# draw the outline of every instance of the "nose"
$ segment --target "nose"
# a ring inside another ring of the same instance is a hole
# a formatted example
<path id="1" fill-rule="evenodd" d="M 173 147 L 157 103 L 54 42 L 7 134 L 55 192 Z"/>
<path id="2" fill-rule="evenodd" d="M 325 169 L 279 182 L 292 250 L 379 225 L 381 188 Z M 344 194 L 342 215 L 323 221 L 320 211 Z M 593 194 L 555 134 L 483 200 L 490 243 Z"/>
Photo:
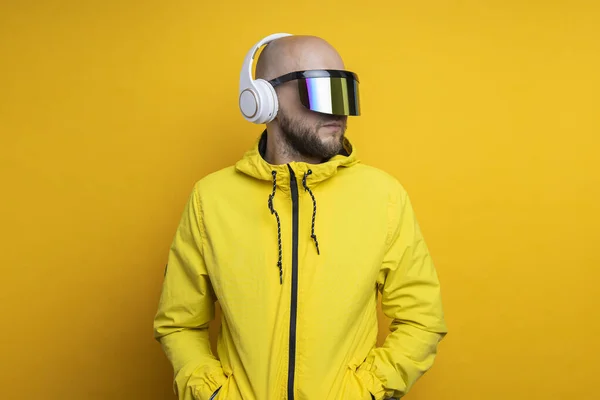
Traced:
<path id="1" fill-rule="evenodd" d="M 344 116 L 332 115 L 328 117 L 330 118 L 326 118 L 325 123 L 338 122 L 343 123 L 347 120 L 347 116 Z"/>

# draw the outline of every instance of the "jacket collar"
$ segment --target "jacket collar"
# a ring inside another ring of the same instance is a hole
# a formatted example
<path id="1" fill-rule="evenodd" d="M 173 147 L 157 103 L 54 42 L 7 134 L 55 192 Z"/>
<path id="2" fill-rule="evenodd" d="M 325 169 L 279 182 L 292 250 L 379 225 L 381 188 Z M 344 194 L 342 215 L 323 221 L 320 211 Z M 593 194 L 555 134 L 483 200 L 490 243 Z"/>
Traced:
<path id="1" fill-rule="evenodd" d="M 344 143 L 342 151 L 325 162 L 317 164 L 296 161 L 281 165 L 274 165 L 267 162 L 264 157 L 267 139 L 267 132 L 265 129 L 254 144 L 235 165 L 237 170 L 256 179 L 268 181 L 273 181 L 273 171 L 279 177 L 290 175 L 290 166 L 300 180 L 310 169 L 311 173 L 307 181 L 307 186 L 313 186 L 336 175 L 339 169 L 350 167 L 360 162 L 357 156 L 356 150 L 347 137 L 344 138 Z M 289 185 L 289 180 L 281 180 L 277 179 L 277 185 L 283 187 Z"/>

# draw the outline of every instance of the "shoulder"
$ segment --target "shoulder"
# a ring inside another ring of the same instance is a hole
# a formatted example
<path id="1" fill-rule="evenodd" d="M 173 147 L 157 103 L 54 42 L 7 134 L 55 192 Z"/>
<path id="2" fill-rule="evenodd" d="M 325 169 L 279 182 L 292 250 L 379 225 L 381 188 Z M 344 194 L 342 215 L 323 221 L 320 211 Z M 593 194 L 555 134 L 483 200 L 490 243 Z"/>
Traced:
<path id="1" fill-rule="evenodd" d="M 396 197 L 398 196 L 403 197 L 407 195 L 406 190 L 400 181 L 399 178 L 384 170 L 364 163 L 359 163 L 349 169 L 354 169 L 355 178 L 362 181 L 362 183 L 371 190 L 386 194 L 392 197 Z"/>
<path id="2" fill-rule="evenodd" d="M 240 179 L 239 175 L 236 171 L 234 166 L 228 166 L 209 173 L 195 180 L 192 186 L 193 195 L 198 199 L 209 197 L 218 196 L 221 194 L 225 194 L 228 188 L 232 187 L 237 179 Z"/>
<path id="3" fill-rule="evenodd" d="M 212 189 L 217 188 L 222 185 L 230 183 L 231 179 L 236 179 L 238 175 L 233 165 L 231 165 L 215 171 L 211 172 L 197 180 L 195 183 L 195 187 L 198 189 Z"/>

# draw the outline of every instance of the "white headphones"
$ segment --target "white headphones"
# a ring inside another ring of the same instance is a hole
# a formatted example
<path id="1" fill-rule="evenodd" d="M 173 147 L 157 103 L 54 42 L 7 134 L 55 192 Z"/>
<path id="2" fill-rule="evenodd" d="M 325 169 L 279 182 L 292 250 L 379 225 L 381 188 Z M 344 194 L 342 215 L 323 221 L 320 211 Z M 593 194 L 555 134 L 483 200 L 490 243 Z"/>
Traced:
<path id="1" fill-rule="evenodd" d="M 253 46 L 247 54 L 244 61 L 240 76 L 239 97 L 239 107 L 245 119 L 256 124 L 261 124 L 270 122 L 276 117 L 278 110 L 278 100 L 275 90 L 272 85 L 262 79 L 253 79 L 252 72 L 253 61 L 257 52 L 262 46 L 280 38 L 293 35 L 286 33 L 275 33 L 264 38 Z"/>

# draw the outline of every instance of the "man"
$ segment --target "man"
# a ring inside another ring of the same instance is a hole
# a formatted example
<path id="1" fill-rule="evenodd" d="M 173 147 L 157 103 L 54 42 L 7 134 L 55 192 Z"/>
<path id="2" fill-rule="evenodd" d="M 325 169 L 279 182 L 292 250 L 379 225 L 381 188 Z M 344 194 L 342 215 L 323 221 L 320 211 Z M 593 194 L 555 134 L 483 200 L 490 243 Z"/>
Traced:
<path id="1" fill-rule="evenodd" d="M 446 335 L 438 278 L 405 190 L 388 174 L 358 162 L 355 148 L 345 136 L 347 115 L 359 115 L 358 77 L 345 69 L 340 55 L 325 41 L 317 37 L 282 35 L 269 36 L 250 51 L 240 78 L 240 109 L 248 121 L 266 124 L 266 129 L 237 164 L 204 177 L 195 184 L 170 249 L 162 294 L 153 330 L 175 370 L 174 389 L 181 400 L 266 400 L 359 400 L 401 398 L 432 365 L 439 341 Z M 376 307 L 377 291 L 381 292 L 384 313 L 392 319 L 391 331 L 382 347 L 376 347 L 378 328 Z M 218 343 L 218 359 L 210 350 L 208 329 L 217 299 L 222 309 L 222 325 Z M 251 80 L 251 62 L 260 44 L 268 43 L 259 58 L 256 69 L 257 80 Z"/>

